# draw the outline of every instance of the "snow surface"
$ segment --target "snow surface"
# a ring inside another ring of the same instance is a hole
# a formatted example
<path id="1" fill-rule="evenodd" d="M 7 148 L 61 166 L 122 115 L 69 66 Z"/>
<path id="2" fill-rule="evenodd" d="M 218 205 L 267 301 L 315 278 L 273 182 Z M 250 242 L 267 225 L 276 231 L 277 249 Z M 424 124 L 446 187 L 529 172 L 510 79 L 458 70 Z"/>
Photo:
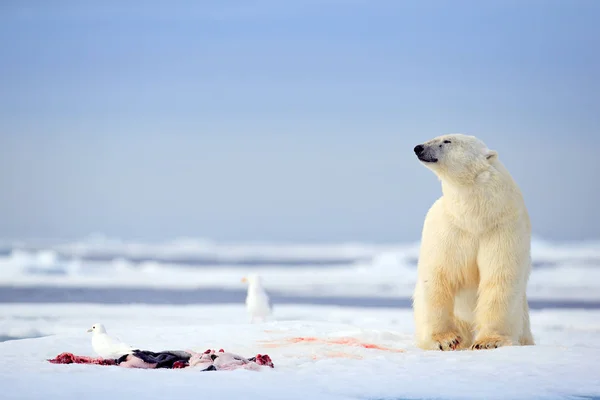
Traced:
<path id="1" fill-rule="evenodd" d="M 532 327 L 537 346 L 503 348 L 489 351 L 425 352 L 414 347 L 411 308 L 366 307 L 371 298 L 398 300 L 409 298 L 415 285 L 418 244 L 378 245 L 359 243 L 323 245 L 256 243 L 226 244 L 188 238 L 166 243 L 132 243 L 98 236 L 75 242 L 38 241 L 0 242 L 0 399 L 75 398 L 159 398 L 208 397 L 222 399 L 366 399 L 373 400 L 426 399 L 600 399 L 600 242 L 550 243 L 537 238 L 532 243 L 533 270 L 528 289 L 529 300 L 541 300 L 531 312 Z M 248 357 L 268 353 L 276 367 L 258 372 L 241 370 L 204 373 L 193 369 L 173 370 L 137 370 L 91 365 L 52 365 L 45 360 L 64 352 L 93 356 L 88 327 L 97 322 L 104 323 L 109 333 L 132 345 L 149 350 L 162 350 L 222 348 Z M 241 278 L 251 272 L 259 273 L 272 298 L 289 300 L 284 304 L 275 302 L 273 320 L 264 324 L 250 324 L 243 302 Z M 576 300 L 586 300 L 588 309 L 552 309 Z M 353 306 L 316 305 L 319 298 L 351 299 L 339 303 Z M 157 304 L 191 300 L 192 305 L 151 305 L 153 299 L 163 296 Z M 311 342 L 292 342 L 295 337 L 318 338 Z M 358 343 L 368 343 L 385 349 L 361 347 Z M 183 293 L 185 289 L 201 288 L 201 292 Z M 141 298 L 144 304 L 126 304 Z M 139 292 L 127 298 L 133 287 Z M 114 300 L 123 304 L 107 305 Z"/>
<path id="2" fill-rule="evenodd" d="M 42 336 L 36 338 L 0 341 L 0 384 L 3 399 L 72 398 L 141 398 L 296 399 L 565 399 L 600 398 L 600 311 L 582 310 L 545 310 L 532 312 L 532 325 L 537 346 L 502 348 L 488 351 L 426 352 L 415 348 L 412 339 L 413 326 L 411 309 L 373 309 L 320 306 L 280 306 L 275 308 L 273 320 L 263 324 L 249 324 L 243 304 L 222 306 L 74 305 L 44 305 L 6 304 L 0 306 L 0 336 Z M 198 370 L 132 370 L 115 367 L 90 365 L 52 365 L 45 360 L 65 351 L 92 356 L 91 337 L 85 330 L 96 321 L 104 323 L 109 333 L 138 347 L 155 350 L 223 348 L 248 357 L 258 353 L 270 355 L 276 367 L 257 372 L 243 370 L 202 373 Z M 386 347 L 382 350 L 346 344 L 328 344 L 324 342 L 293 343 L 288 340 L 295 337 L 313 337 L 325 340 L 347 338 Z"/>
<path id="3" fill-rule="evenodd" d="M 217 243 L 205 240 L 184 239 L 163 243 L 131 243 L 99 236 L 76 242 L 29 242 L 0 244 L 4 252 L 0 256 L 0 285 L 21 286 L 96 287 L 194 288 L 217 288 L 246 290 L 240 279 L 250 271 L 261 274 L 267 290 L 288 294 L 311 296 L 342 296 L 407 297 L 411 295 L 415 284 L 418 243 L 391 245 L 379 245 L 355 243 L 324 245 L 253 243 L 231 244 Z M 553 243 L 534 238 L 532 245 L 533 270 L 528 289 L 529 299 L 554 299 L 600 301 L 600 242 Z"/>

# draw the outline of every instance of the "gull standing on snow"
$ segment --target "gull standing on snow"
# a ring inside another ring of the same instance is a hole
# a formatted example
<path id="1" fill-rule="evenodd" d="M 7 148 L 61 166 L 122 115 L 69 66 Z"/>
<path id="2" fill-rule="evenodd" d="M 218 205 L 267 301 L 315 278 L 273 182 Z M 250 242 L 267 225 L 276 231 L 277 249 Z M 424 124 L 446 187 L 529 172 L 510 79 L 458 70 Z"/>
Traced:
<path id="1" fill-rule="evenodd" d="M 251 274 L 247 277 L 242 278 L 242 282 L 248 283 L 248 288 L 246 300 L 246 307 L 251 319 L 251 323 L 254 323 L 258 317 L 264 321 L 271 313 L 272 309 L 272 305 L 269 297 L 262 286 L 262 281 L 260 276 L 255 274 Z"/>
<path id="2" fill-rule="evenodd" d="M 128 345 L 108 335 L 105 328 L 102 324 L 96 323 L 86 332 L 93 332 L 92 339 L 92 347 L 97 354 L 103 358 L 108 359 L 116 359 L 126 354 L 131 354 L 135 349 Z"/>

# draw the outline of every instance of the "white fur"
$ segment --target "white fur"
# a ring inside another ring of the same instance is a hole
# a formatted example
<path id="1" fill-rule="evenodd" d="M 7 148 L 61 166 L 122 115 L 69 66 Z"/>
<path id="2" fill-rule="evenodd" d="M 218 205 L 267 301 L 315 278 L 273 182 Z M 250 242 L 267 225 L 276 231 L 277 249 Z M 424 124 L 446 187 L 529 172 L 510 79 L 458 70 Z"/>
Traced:
<path id="1" fill-rule="evenodd" d="M 504 345 L 534 345 L 530 329 L 526 290 L 531 267 L 530 256 L 531 226 L 526 207 L 519 188 L 498 158 L 498 154 L 475 137 L 458 134 L 441 136 L 424 143 L 420 160 L 441 179 L 443 195 L 431 207 L 424 222 L 418 268 L 418 278 L 413 298 L 417 345 L 424 349 L 494 348 Z"/>

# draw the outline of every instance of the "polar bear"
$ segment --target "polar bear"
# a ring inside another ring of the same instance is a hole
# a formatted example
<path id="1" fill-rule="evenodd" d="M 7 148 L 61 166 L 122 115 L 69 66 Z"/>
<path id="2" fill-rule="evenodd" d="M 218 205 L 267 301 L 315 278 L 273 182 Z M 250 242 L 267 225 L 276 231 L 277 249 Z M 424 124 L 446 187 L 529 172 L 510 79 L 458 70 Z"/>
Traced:
<path id="1" fill-rule="evenodd" d="M 534 340 L 531 334 L 526 289 L 531 267 L 530 253 L 531 229 L 529 217 L 521 192 L 509 173 L 500 161 L 497 152 L 490 149 L 477 137 L 460 134 L 451 134 L 437 137 L 415 147 L 414 151 L 420 161 L 437 175 L 441 182 L 443 195 L 430 208 L 424 221 L 418 267 L 418 277 L 413 296 L 413 306 L 417 347 L 430 350 L 489 349 L 509 345 L 534 345 Z"/>

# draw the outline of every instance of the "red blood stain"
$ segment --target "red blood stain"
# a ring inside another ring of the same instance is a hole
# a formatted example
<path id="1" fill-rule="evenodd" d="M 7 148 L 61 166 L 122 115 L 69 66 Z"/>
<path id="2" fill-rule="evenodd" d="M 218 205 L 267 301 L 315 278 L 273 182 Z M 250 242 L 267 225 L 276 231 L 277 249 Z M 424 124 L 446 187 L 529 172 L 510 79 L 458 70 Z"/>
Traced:
<path id="1" fill-rule="evenodd" d="M 268 355 L 264 354 L 266 355 L 257 354 L 255 358 L 257 364 L 265 366 L 270 366 L 268 367 L 274 368 L 274 365 L 271 359 Z"/>
<path id="2" fill-rule="evenodd" d="M 116 365 L 116 360 L 112 359 L 95 358 L 84 356 L 78 356 L 67 352 L 63 352 L 53 359 L 49 359 L 48 361 L 55 364 L 70 364 L 74 363 L 79 364 L 85 364 L 108 365 Z"/>
<path id="3" fill-rule="evenodd" d="M 384 351 L 395 352 L 401 353 L 405 351 L 401 349 L 396 349 L 375 344 L 362 342 L 357 339 L 353 338 L 322 339 L 314 337 L 293 337 L 285 340 L 286 342 L 293 343 L 323 343 L 331 345 L 344 345 L 349 346 L 362 347 L 368 349 L 372 349 Z M 268 344 L 267 347 L 277 347 L 277 344 Z"/>

